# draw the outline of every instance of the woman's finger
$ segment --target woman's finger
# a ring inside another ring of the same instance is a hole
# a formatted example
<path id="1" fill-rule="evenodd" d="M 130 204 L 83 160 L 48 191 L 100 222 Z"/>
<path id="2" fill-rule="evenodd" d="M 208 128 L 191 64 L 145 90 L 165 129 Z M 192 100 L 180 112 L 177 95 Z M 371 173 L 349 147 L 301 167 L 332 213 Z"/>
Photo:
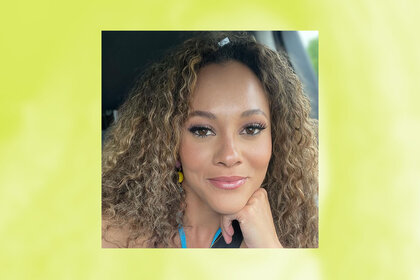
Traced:
<path id="1" fill-rule="evenodd" d="M 230 244 L 232 240 L 232 237 L 234 233 L 234 228 L 233 230 L 232 222 L 235 218 L 235 216 L 233 215 L 225 215 L 221 216 L 221 224 L 222 234 L 225 240 L 226 244 Z"/>

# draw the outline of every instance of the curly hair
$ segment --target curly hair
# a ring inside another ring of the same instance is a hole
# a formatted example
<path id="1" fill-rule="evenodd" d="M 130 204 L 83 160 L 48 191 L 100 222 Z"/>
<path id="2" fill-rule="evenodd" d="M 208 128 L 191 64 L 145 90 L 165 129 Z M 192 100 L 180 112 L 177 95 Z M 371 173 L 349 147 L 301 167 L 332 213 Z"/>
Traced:
<path id="1" fill-rule="evenodd" d="M 159 62 L 154 64 L 140 77 L 130 93 L 129 97 L 119 109 L 119 118 L 110 128 L 106 136 L 103 149 L 102 170 L 102 212 L 106 225 L 103 229 L 103 239 L 111 228 L 127 228 L 130 235 L 121 247 L 134 247 L 135 241 L 141 239 L 144 247 L 172 247 L 185 210 L 185 193 L 179 191 L 176 168 L 182 128 L 190 112 L 190 103 L 199 70 L 210 63 L 222 63 L 234 60 L 247 65 L 261 81 L 269 102 L 272 127 L 272 154 L 266 176 L 261 186 L 267 191 L 277 234 L 283 247 L 318 247 L 318 209 L 317 205 L 318 185 L 318 167 L 317 128 L 309 116 L 310 108 L 309 101 L 303 93 L 302 85 L 289 63 L 287 56 L 281 52 L 276 52 L 259 43 L 251 36 L 244 32 L 204 32 L 193 38 L 188 40 Z M 220 47 L 217 42 L 226 37 L 230 38 L 230 43 Z"/>

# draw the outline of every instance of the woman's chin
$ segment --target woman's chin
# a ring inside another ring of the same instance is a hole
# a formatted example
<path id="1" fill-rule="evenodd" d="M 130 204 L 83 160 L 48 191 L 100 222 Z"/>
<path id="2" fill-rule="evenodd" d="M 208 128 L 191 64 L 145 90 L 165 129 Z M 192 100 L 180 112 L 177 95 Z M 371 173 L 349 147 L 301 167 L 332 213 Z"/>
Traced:
<path id="1" fill-rule="evenodd" d="M 231 215 L 237 213 L 241 210 L 243 209 L 246 204 L 247 201 L 246 200 L 244 201 L 234 201 L 236 202 L 230 201 L 218 201 L 214 206 L 213 204 L 213 208 L 216 212 L 221 214 L 222 215 Z"/>

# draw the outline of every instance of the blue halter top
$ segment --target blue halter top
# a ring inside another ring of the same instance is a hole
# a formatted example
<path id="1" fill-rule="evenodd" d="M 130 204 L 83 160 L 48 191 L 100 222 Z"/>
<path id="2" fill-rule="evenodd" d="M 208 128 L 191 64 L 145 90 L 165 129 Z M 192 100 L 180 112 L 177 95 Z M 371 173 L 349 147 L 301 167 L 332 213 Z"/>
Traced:
<path id="1" fill-rule="evenodd" d="M 187 248 L 186 239 L 185 233 L 183 228 L 181 225 L 178 229 L 180 238 L 181 240 L 181 244 L 182 248 Z M 212 247 L 217 238 L 221 232 L 221 228 L 219 228 L 214 237 L 210 247 Z"/>

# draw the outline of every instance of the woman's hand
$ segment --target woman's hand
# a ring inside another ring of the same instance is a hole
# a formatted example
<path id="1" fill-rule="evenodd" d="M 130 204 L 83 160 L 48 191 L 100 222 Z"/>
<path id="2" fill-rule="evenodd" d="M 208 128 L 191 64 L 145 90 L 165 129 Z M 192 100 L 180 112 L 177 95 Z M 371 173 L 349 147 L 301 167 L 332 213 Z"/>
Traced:
<path id="1" fill-rule="evenodd" d="M 221 218 L 221 227 L 223 236 L 227 244 L 231 243 L 234 232 L 232 225 L 232 220 L 238 220 L 244 239 L 244 241 L 248 248 L 282 248 L 282 246 L 278 239 L 274 224 L 266 190 L 263 188 L 259 188 L 250 198 L 245 206 L 237 213 L 229 215 L 223 215 Z"/>

